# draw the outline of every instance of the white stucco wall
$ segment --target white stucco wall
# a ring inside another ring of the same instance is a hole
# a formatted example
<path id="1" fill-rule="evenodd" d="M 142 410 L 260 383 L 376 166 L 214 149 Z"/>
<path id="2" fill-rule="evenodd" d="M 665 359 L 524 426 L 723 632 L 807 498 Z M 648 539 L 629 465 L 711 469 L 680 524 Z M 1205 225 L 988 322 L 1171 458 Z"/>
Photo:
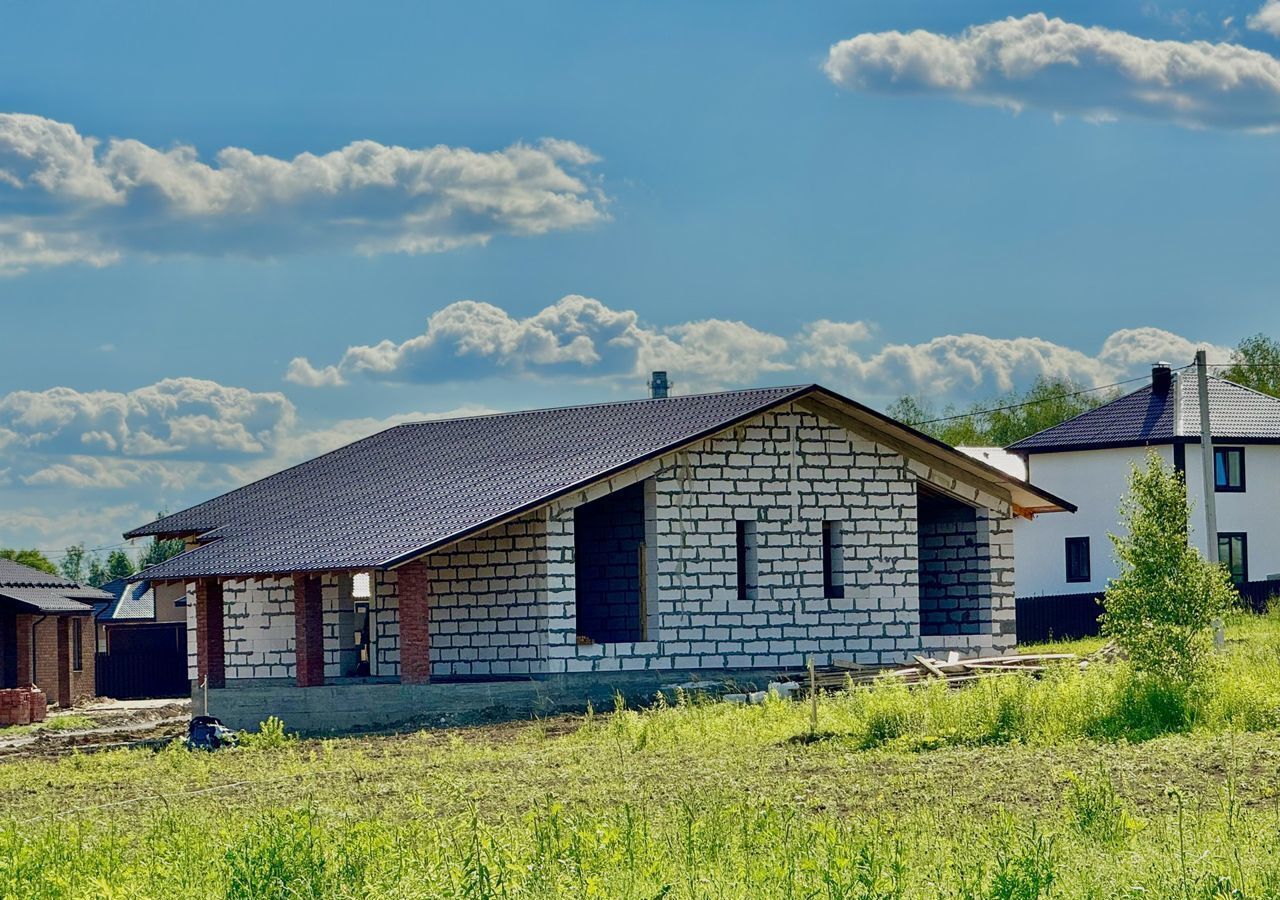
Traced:
<path id="1" fill-rule="evenodd" d="M 1032 521 L 1018 520 L 1015 525 L 1016 592 L 1019 597 L 1104 591 L 1107 581 L 1118 573 L 1108 533 L 1120 533 L 1118 510 L 1132 465 L 1145 465 L 1148 447 L 1112 449 L 1030 455 L 1030 481 L 1078 505 L 1078 513 L 1041 516 Z M 1274 527 L 1275 511 L 1280 504 L 1280 446 L 1248 445 L 1245 452 L 1246 486 L 1245 493 L 1215 493 L 1219 531 L 1248 533 L 1249 577 L 1255 581 L 1280 571 L 1280 531 Z M 1191 516 L 1192 542 L 1205 552 L 1202 466 L 1199 444 L 1186 446 L 1186 474 L 1189 496 L 1194 507 Z M 1092 580 L 1087 583 L 1066 582 L 1065 538 L 1087 535 L 1090 539 Z M 1173 447 L 1169 445 L 1154 448 L 1167 465 L 1173 466 Z"/>
<path id="2" fill-rule="evenodd" d="M 1250 580 L 1262 580 L 1273 574 L 1280 574 L 1280 530 L 1276 526 L 1280 502 L 1280 445 L 1242 445 L 1223 442 L 1217 446 L 1243 446 L 1245 450 L 1246 491 L 1242 493 L 1220 492 L 1215 493 L 1218 528 L 1219 532 L 1245 532 L 1248 536 L 1248 572 Z M 1191 516 L 1192 539 L 1196 546 L 1204 550 L 1205 519 L 1202 504 L 1202 466 L 1199 444 L 1187 445 L 1186 460 L 1188 492 L 1195 506 Z"/>

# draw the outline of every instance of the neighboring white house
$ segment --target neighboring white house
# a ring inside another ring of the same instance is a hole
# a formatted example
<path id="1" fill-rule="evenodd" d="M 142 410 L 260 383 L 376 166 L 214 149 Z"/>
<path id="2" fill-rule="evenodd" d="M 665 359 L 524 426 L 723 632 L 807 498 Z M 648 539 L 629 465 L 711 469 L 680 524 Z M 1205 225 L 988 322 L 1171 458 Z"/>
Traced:
<path id="1" fill-rule="evenodd" d="M 651 693 L 662 684 L 792 669 L 841 657 L 872 664 L 898 663 L 920 652 L 1006 652 L 1014 645 L 1012 528 L 1015 517 L 1073 508 L 1071 504 L 818 385 L 554 409 L 398 426 L 129 533 L 184 538 L 191 548 L 139 577 L 187 586 L 192 676 L 209 685 L 199 701 L 234 726 L 250 725 L 272 714 L 310 730 L 368 727 L 459 709 L 607 699 L 621 689 Z"/>
<path id="2" fill-rule="evenodd" d="M 1153 367 L 1151 384 L 1100 407 L 1010 445 L 1004 452 L 996 448 L 963 448 L 966 453 L 1061 496 L 1068 496 L 1078 507 L 1076 514 L 1017 521 L 1015 528 L 1015 591 L 1018 598 L 1069 595 L 1098 595 L 1118 572 L 1108 534 L 1120 531 L 1118 511 L 1132 466 L 1145 464 L 1147 453 L 1153 450 L 1184 474 L 1194 508 L 1191 518 L 1191 540 L 1202 552 L 1206 551 L 1198 391 L 1192 370 L 1185 377 L 1172 372 L 1166 363 Z M 1228 565 L 1236 582 L 1269 580 L 1280 573 L 1280 530 L 1274 526 L 1280 503 L 1280 400 L 1222 379 L 1209 378 L 1209 402 L 1215 461 L 1219 559 Z"/>

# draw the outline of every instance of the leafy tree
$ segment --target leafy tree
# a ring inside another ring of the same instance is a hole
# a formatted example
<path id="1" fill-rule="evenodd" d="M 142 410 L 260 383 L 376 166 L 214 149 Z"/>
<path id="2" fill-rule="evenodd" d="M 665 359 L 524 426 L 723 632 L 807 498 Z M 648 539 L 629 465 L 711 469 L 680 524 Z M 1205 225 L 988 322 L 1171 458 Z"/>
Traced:
<path id="1" fill-rule="evenodd" d="M 113 551 L 107 556 L 106 571 L 109 581 L 130 576 L 136 572 L 133 562 L 124 550 L 118 549 Z"/>
<path id="2" fill-rule="evenodd" d="M 71 581 L 84 582 L 84 569 L 85 549 L 83 544 L 75 544 L 67 547 L 63 558 L 59 564 L 59 568 L 61 575 Z"/>
<path id="3" fill-rule="evenodd" d="M 185 545 L 181 539 L 162 540 L 154 537 L 139 556 L 138 565 L 139 571 L 169 559 L 184 551 Z M 156 514 L 157 519 L 163 518 L 168 512 L 161 511 Z"/>
<path id="4" fill-rule="evenodd" d="M 35 549 L 17 549 L 5 548 L 0 550 L 0 558 L 4 558 L 29 567 L 34 568 L 52 575 L 58 575 L 60 570 L 43 553 Z"/>
<path id="5" fill-rule="evenodd" d="M 1210 564 L 1187 540 L 1190 508 L 1183 475 L 1165 466 L 1158 454 L 1149 452 L 1146 469 L 1134 465 L 1129 478 L 1129 490 L 1120 507 L 1121 522 L 1127 533 L 1123 536 L 1111 535 L 1121 575 L 1108 583 L 1104 599 L 1103 631 L 1125 650 L 1136 671 L 1184 685 L 1192 683 L 1203 670 L 1212 653 L 1212 619 L 1223 614 L 1237 596 L 1224 566 Z"/>
<path id="6" fill-rule="evenodd" d="M 111 580 L 111 576 L 106 571 L 100 558 L 96 556 L 91 557 L 88 566 L 88 572 L 86 581 L 91 587 L 99 588 L 104 584 Z"/>
<path id="7" fill-rule="evenodd" d="M 939 414 L 925 399 L 910 395 L 900 398 L 889 407 L 888 414 L 951 445 L 980 445 L 1005 446 L 1108 402 L 1116 396 L 1115 391 L 1082 393 L 1088 388 L 1068 379 L 1041 377 L 1026 391 L 1014 390 L 985 402 L 975 403 L 963 412 L 950 405 Z"/>
<path id="8" fill-rule="evenodd" d="M 1280 397 L 1280 342 L 1259 333 L 1242 339 L 1232 354 L 1231 365 L 1221 373 L 1226 379 L 1272 396 Z"/>

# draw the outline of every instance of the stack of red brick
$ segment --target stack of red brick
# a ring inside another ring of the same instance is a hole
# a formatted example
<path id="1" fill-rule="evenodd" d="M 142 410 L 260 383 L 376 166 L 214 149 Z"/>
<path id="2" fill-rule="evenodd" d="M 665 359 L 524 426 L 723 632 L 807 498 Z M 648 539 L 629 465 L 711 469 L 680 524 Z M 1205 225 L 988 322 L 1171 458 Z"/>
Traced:
<path id="1" fill-rule="evenodd" d="M 22 687 L 7 689 L 0 689 L 0 727 L 12 725 L 24 725 L 46 720 L 47 702 L 44 692 L 34 685 L 27 685 Z"/>

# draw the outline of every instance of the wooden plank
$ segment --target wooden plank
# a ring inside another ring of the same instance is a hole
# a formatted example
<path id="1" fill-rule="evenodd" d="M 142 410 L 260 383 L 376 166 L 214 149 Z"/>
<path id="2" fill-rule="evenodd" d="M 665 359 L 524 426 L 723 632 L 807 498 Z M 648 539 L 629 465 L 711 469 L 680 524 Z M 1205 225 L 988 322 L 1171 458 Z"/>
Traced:
<path id="1" fill-rule="evenodd" d="M 931 659 L 918 655 L 914 655 L 913 659 L 933 676 L 946 679 L 948 675 L 934 663 Z"/>

